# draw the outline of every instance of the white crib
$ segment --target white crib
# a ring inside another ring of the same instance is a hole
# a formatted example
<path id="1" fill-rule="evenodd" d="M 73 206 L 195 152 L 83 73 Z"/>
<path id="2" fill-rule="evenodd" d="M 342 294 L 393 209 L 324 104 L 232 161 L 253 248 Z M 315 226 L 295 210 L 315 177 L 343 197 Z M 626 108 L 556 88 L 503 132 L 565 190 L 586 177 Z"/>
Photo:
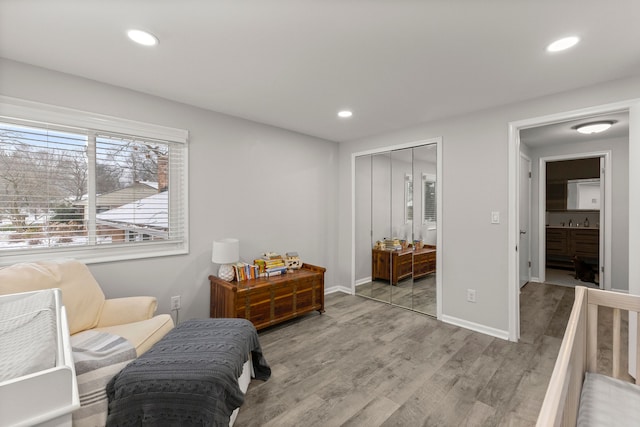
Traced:
<path id="1" fill-rule="evenodd" d="M 0 297 L 0 426 L 71 426 L 71 413 L 80 406 L 66 315 L 59 288 L 40 291 L 6 295 Z"/>
<path id="2" fill-rule="evenodd" d="M 538 427 L 560 426 L 619 425 L 640 425 L 640 386 L 621 380 L 621 310 L 640 313 L 640 296 L 630 295 L 582 287 L 576 287 L 575 301 L 537 422 Z M 612 370 L 610 376 L 596 375 L 597 369 L 598 346 L 597 335 L 599 306 L 613 308 L 613 349 Z M 640 316 L 637 316 L 638 322 L 636 345 L 636 366 L 640 367 Z"/>

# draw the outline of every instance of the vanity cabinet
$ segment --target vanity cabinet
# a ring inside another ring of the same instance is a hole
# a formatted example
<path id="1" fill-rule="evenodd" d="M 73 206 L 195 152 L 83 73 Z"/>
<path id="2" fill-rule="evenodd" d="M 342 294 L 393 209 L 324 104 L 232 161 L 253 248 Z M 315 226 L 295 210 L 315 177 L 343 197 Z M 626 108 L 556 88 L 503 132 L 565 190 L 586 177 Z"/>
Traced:
<path id="1" fill-rule="evenodd" d="M 570 229 L 569 248 L 569 253 L 580 257 L 587 260 L 598 259 L 599 255 L 599 229 Z"/>
<path id="2" fill-rule="evenodd" d="M 546 260 L 547 266 L 573 268 L 573 256 L 578 256 L 585 261 L 598 264 L 599 254 L 599 229 L 595 228 L 561 228 L 547 227 L 546 232 Z"/>
<path id="3" fill-rule="evenodd" d="M 568 230 L 563 228 L 546 228 L 546 249 L 547 255 L 567 256 L 569 251 L 568 240 Z"/>

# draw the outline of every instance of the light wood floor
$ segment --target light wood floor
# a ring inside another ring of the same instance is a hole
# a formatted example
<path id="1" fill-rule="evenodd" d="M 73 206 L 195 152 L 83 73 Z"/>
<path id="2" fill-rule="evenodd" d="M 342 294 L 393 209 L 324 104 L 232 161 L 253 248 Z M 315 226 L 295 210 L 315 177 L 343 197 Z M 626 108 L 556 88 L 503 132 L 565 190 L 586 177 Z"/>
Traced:
<path id="1" fill-rule="evenodd" d="M 436 300 L 436 278 L 435 274 L 431 274 L 418 279 L 409 278 L 401 281 L 396 285 L 391 285 L 388 281 L 378 280 L 362 284 L 356 287 L 356 295 L 359 295 L 417 311 L 421 313 L 430 315 L 435 317 L 437 315 Z"/>
<path id="2" fill-rule="evenodd" d="M 260 332 L 260 340 L 265 356 L 272 368 L 272 377 L 266 382 L 252 381 L 236 422 L 236 426 L 467 426 L 533 426 L 536 420 L 555 361 L 573 302 L 574 288 L 530 283 L 521 290 L 522 339 L 518 344 L 442 323 L 431 317 L 368 299 L 337 293 L 326 296 L 326 314 L 315 314 Z"/>

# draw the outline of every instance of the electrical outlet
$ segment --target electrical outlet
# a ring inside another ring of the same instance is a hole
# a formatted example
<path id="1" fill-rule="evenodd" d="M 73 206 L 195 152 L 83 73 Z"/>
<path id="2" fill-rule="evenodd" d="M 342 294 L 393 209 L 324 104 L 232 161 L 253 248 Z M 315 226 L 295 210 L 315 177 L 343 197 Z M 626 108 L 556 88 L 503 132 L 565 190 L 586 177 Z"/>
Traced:
<path id="1" fill-rule="evenodd" d="M 172 296 L 171 299 L 171 310 L 179 310 L 181 307 L 181 298 L 178 294 L 178 296 Z"/>
<path id="2" fill-rule="evenodd" d="M 476 291 L 473 289 L 467 289 L 467 301 L 470 302 L 475 303 L 476 301 Z"/>

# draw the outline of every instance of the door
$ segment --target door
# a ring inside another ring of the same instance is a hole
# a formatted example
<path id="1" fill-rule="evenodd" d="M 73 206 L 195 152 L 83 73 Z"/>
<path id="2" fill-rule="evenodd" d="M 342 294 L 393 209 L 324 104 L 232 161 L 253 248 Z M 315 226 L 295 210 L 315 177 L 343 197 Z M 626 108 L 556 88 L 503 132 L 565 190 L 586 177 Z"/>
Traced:
<path id="1" fill-rule="evenodd" d="M 520 152 L 519 197 L 519 248 L 519 286 L 522 287 L 531 280 L 530 245 L 530 217 L 531 187 L 531 160 L 524 154 Z"/>
<path id="2" fill-rule="evenodd" d="M 353 162 L 354 206 L 354 294 L 359 295 L 435 316 L 438 312 L 438 292 L 436 247 L 437 243 L 437 192 L 438 156 L 437 143 L 428 143 L 421 145 L 356 155 Z"/>
<path id="3" fill-rule="evenodd" d="M 604 274 L 605 243 L 605 211 L 605 199 L 606 195 L 605 188 L 605 158 L 604 156 L 600 158 L 600 199 L 599 222 L 599 256 L 598 271 L 599 279 L 598 281 L 600 289 L 605 289 L 605 280 L 609 280 Z"/>
<path id="4" fill-rule="evenodd" d="M 413 301 L 412 306 L 413 310 L 433 316 L 437 316 L 436 262 L 437 228 L 437 195 L 436 190 L 437 178 L 437 143 L 413 148 L 413 164 L 414 190 L 413 202 L 415 209 L 413 215 L 414 263 Z"/>
<path id="5" fill-rule="evenodd" d="M 372 254 L 372 276 L 370 297 L 387 303 L 391 303 L 391 293 L 390 284 L 392 280 L 392 252 L 387 250 L 371 249 L 377 246 L 377 242 L 384 242 L 389 240 L 393 237 L 392 220 L 392 167 L 390 151 L 372 155 L 371 172 L 371 219 L 372 229 L 370 245 L 366 252 Z"/>
<path id="6" fill-rule="evenodd" d="M 355 294 L 371 297 L 372 293 L 372 256 L 371 252 L 372 244 L 372 155 L 364 155 L 359 157 L 355 158 L 354 167 L 354 185 L 355 189 L 354 196 L 354 224 L 355 228 L 354 237 L 355 256 L 354 260 L 355 264 Z"/>
<path id="7" fill-rule="evenodd" d="M 392 235 L 400 241 L 402 250 L 392 252 L 392 269 L 391 304 L 412 309 L 413 289 L 413 255 L 412 244 L 414 239 L 413 234 L 413 228 L 414 218 L 417 212 L 414 195 L 415 182 L 412 169 L 413 161 L 413 152 L 412 148 L 391 151 L 391 213 Z"/>

